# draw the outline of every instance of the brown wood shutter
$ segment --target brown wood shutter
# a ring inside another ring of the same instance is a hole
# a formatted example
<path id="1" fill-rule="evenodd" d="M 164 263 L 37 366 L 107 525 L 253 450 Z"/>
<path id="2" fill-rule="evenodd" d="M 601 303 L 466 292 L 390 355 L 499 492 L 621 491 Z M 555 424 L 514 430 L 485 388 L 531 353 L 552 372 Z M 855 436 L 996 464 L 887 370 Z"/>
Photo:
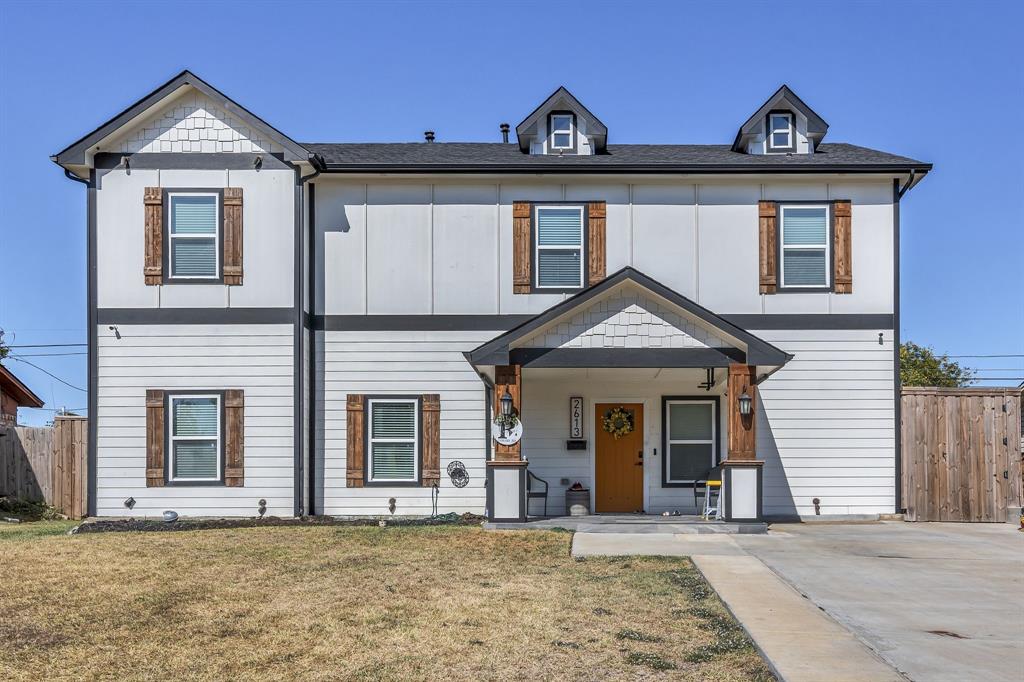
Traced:
<path id="1" fill-rule="evenodd" d="M 606 278 L 606 201 L 591 202 L 588 207 L 588 285 L 594 285 Z"/>
<path id="2" fill-rule="evenodd" d="M 850 200 L 838 200 L 833 203 L 834 227 L 834 291 L 838 294 L 852 294 L 852 206 Z"/>
<path id="3" fill-rule="evenodd" d="M 242 390 L 225 390 L 225 485 L 231 487 L 244 487 L 244 394 Z"/>
<path id="4" fill-rule="evenodd" d="M 365 441 L 364 435 L 365 421 L 365 395 L 349 394 L 347 398 L 347 438 L 346 461 L 346 487 L 363 487 L 364 481 Z"/>
<path id="5" fill-rule="evenodd" d="M 165 485 L 164 457 L 165 443 L 165 391 L 152 389 L 146 391 L 146 487 L 161 487 Z"/>
<path id="6" fill-rule="evenodd" d="M 531 206 L 529 202 L 518 201 L 513 203 L 513 293 L 518 294 L 528 294 L 531 290 L 531 259 L 532 251 L 531 228 Z"/>
<path id="7" fill-rule="evenodd" d="M 224 238 L 223 271 L 224 285 L 242 285 L 243 217 L 243 188 L 225 188 L 223 201 L 224 219 Z"/>
<path id="8" fill-rule="evenodd" d="M 421 485 L 426 488 L 440 483 L 440 397 L 436 394 L 426 394 L 421 397 L 422 448 L 421 479 Z"/>
<path id="9" fill-rule="evenodd" d="M 773 201 L 759 201 L 759 276 L 760 294 L 774 294 L 777 290 L 776 238 L 777 232 L 777 204 Z"/>
<path id="10" fill-rule="evenodd" d="M 145 187 L 144 192 L 144 280 L 146 285 L 161 285 L 163 276 L 162 268 L 163 258 L 163 202 L 162 191 L 160 187 Z"/>

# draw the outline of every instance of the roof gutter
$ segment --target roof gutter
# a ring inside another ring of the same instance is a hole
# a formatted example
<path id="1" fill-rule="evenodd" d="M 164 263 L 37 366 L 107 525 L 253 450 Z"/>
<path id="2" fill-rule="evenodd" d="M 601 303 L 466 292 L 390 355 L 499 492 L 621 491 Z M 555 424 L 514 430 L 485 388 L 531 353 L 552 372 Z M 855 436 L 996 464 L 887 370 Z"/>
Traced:
<path id="1" fill-rule="evenodd" d="M 930 164 L 927 169 L 923 169 L 919 175 L 917 174 L 919 169 L 911 168 L 908 180 L 898 192 L 896 199 L 898 201 L 911 189 L 922 180 L 927 172 L 931 170 Z"/>
<path id="2" fill-rule="evenodd" d="M 738 165 L 694 166 L 642 165 L 636 164 L 613 166 L 553 165 L 490 165 L 486 166 L 461 164 L 332 164 L 327 162 L 322 171 L 326 173 L 364 174 L 378 173 L 419 174 L 444 172 L 455 173 L 496 173 L 540 175 L 549 174 L 709 174 L 810 174 L 833 173 L 867 174 L 908 172 L 919 178 L 932 169 L 930 163 L 916 166 L 876 164 L 799 166 L 762 166 Z"/>

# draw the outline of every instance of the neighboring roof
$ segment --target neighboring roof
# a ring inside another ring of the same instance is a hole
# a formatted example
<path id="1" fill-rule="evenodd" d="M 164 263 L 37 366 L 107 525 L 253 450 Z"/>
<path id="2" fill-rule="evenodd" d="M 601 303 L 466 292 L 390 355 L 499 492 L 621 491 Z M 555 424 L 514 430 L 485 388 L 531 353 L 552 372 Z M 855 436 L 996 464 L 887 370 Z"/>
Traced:
<path id="1" fill-rule="evenodd" d="M 307 161 L 310 157 L 309 151 L 246 109 L 188 70 L 184 70 L 180 73 L 108 121 L 51 157 L 54 162 L 62 166 L 75 166 L 85 165 L 89 148 L 113 134 L 121 128 L 177 92 L 182 87 L 191 86 L 217 103 L 221 107 L 249 125 L 265 134 L 277 138 L 286 152 L 285 159 L 292 161 Z"/>
<path id="2" fill-rule="evenodd" d="M 595 146 L 598 152 L 603 151 L 606 145 L 607 137 L 607 127 L 574 96 L 563 86 L 561 86 L 547 98 L 520 123 L 516 126 L 516 130 L 520 151 L 524 153 L 529 152 L 529 139 L 526 135 L 528 129 L 539 115 L 553 108 L 554 104 L 560 100 L 566 100 L 569 104 L 569 108 L 575 110 L 577 114 L 587 118 L 587 135 L 595 137 Z"/>
<path id="3" fill-rule="evenodd" d="M 37 396 L 8 369 L 4 366 L 0 364 L 0 392 L 14 397 L 19 406 L 39 408 L 43 406 L 44 402 Z"/>
<path id="4" fill-rule="evenodd" d="M 693 301 L 635 269 L 627 266 L 598 283 L 587 288 L 466 354 L 467 359 L 475 365 L 508 364 L 507 357 L 511 345 L 526 338 L 539 329 L 624 282 L 630 281 L 675 305 L 702 320 L 715 329 L 738 340 L 747 346 L 746 355 L 748 364 L 781 366 L 790 360 L 793 356 L 728 321 Z"/>
<path id="5" fill-rule="evenodd" d="M 773 109 L 779 100 L 786 99 L 802 114 L 807 118 L 807 133 L 816 149 L 829 128 L 828 124 L 787 86 L 783 84 L 776 92 L 772 94 L 758 110 L 742 125 L 738 131 L 732 147 L 734 151 L 740 152 L 744 151 L 743 138 L 757 128 L 766 115 Z"/>
<path id="6" fill-rule="evenodd" d="M 814 154 L 788 155 L 757 155 L 735 152 L 727 145 L 608 145 L 605 153 L 590 155 L 523 155 L 516 144 L 463 142 L 435 143 L 417 142 L 413 143 L 303 143 L 304 147 L 323 158 L 327 171 L 348 172 L 434 172 L 443 171 L 466 172 L 570 172 L 737 173 L 882 172 L 930 171 L 931 164 L 888 153 L 844 143 L 821 144 Z"/>

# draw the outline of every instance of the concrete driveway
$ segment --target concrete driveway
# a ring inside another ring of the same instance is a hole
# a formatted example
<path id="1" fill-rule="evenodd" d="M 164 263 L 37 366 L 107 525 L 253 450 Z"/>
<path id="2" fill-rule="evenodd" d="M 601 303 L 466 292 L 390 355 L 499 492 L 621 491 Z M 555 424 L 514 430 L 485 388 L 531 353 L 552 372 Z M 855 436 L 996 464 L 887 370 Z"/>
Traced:
<path id="1" fill-rule="evenodd" d="M 1018 682 L 1024 679 L 1024 535 L 1008 524 L 953 524 L 888 522 L 861 525 L 833 524 L 774 525 L 770 536 L 735 536 L 735 541 L 742 549 L 756 557 L 872 648 L 876 653 L 913 681 L 1004 680 Z"/>

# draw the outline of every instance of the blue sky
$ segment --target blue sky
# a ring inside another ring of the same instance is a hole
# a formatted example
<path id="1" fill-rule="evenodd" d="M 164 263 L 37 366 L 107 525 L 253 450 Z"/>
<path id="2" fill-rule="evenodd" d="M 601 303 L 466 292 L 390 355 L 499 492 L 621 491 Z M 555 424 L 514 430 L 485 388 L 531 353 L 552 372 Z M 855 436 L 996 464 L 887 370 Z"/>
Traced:
<path id="1" fill-rule="evenodd" d="M 498 123 L 516 123 L 556 87 L 563 83 L 608 125 L 611 143 L 731 143 L 737 127 L 782 83 L 787 83 L 830 123 L 828 141 L 846 141 L 933 162 L 936 169 L 902 201 L 902 337 L 955 355 L 1024 354 L 1024 142 L 1018 122 L 1024 110 L 1019 28 L 1024 19 L 1024 3 L 973 2 L 741 3 L 271 3 L 60 3 L 0 2 L 0 148 L 0 324 L 10 345 L 85 343 L 85 195 L 47 158 L 186 67 L 299 141 L 415 141 L 432 128 L 441 140 L 499 140 Z M 76 387 L 86 387 L 86 361 L 83 347 L 15 349 L 29 360 Z M 86 395 L 21 362 L 6 362 L 52 407 L 84 408 Z M 988 376 L 1024 378 L 1024 358 L 968 359 Z M 25 421 L 41 424 L 49 414 L 23 410 Z"/>

